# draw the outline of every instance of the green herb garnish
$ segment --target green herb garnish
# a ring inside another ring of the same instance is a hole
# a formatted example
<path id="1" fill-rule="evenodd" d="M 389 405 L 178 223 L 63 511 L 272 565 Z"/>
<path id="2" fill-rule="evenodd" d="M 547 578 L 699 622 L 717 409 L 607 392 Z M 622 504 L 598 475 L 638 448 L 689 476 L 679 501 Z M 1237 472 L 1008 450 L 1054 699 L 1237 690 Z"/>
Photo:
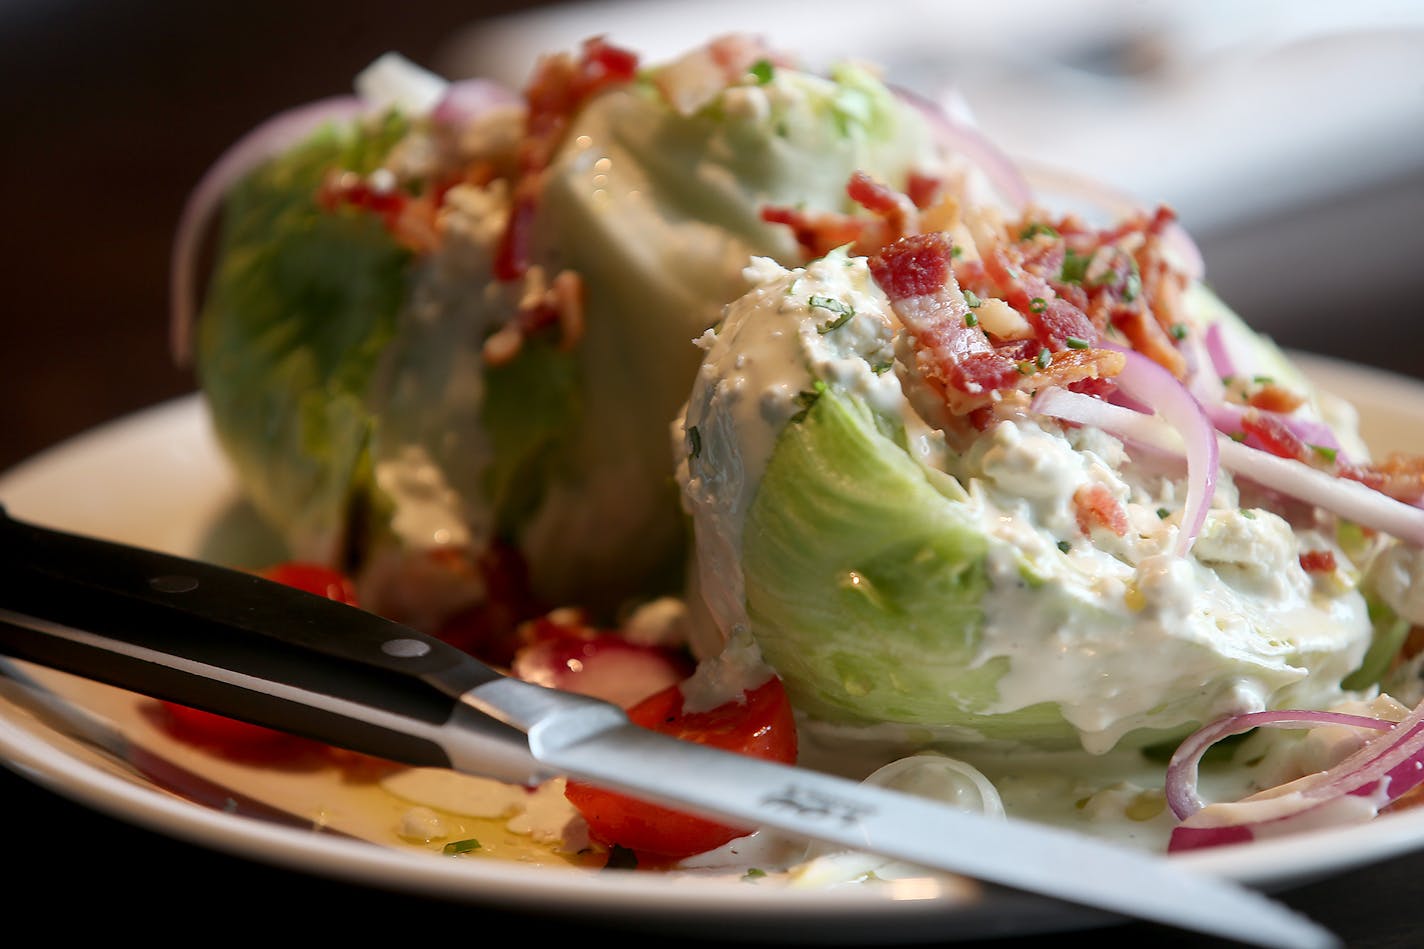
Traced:
<path id="1" fill-rule="evenodd" d="M 442 849 L 443 855 L 457 855 L 472 852 L 481 848 L 480 840 L 473 838 L 470 838 L 446 843 Z"/>
<path id="2" fill-rule="evenodd" d="M 843 325 L 855 315 L 854 309 L 841 301 L 833 298 L 822 296 L 813 296 L 808 300 L 811 307 L 824 309 L 837 314 L 833 320 L 826 324 L 818 326 L 818 332 L 823 335 Z"/>

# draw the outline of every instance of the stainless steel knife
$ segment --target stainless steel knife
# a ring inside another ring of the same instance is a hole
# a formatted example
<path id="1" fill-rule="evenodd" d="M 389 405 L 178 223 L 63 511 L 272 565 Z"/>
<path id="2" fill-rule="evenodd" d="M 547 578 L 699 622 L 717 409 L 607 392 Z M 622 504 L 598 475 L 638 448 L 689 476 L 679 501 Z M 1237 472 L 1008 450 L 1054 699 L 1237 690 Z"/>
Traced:
<path id="1" fill-rule="evenodd" d="M 1030 822 L 987 818 L 898 792 L 677 740 L 633 725 L 616 705 L 510 678 L 437 639 L 356 608 L 228 568 L 20 522 L 0 510 L 0 651 L 11 657 L 399 762 L 442 767 L 530 786 L 562 775 L 737 825 L 770 828 L 1116 914 L 1263 946 L 1322 947 L 1340 945 L 1330 932 L 1254 890 L 1184 868 L 1170 860 Z"/>

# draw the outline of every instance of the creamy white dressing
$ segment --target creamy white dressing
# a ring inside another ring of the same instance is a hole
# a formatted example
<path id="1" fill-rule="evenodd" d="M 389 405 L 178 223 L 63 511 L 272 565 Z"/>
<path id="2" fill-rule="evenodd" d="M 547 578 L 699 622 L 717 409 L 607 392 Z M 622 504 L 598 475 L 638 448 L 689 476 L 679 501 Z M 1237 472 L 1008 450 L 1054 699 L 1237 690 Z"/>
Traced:
<path id="1" fill-rule="evenodd" d="M 1372 633 L 1364 602 L 1352 583 L 1316 581 L 1298 562 L 1306 549 L 1332 549 L 1346 573 L 1354 569 L 1330 537 L 1292 526 L 1270 511 L 1237 508 L 1237 489 L 1226 475 L 1193 554 L 1185 560 L 1169 554 L 1180 521 L 1181 477 L 1130 462 L 1120 442 L 1098 431 L 1065 432 L 1058 424 L 1021 415 L 1007 417 L 957 458 L 919 438 L 921 463 L 940 466 L 968 490 L 962 508 L 990 541 L 987 563 L 990 578 L 975 665 L 1008 658 L 994 704 L 980 714 L 1008 714 L 1046 702 L 1057 706 L 1089 752 L 1102 755 L 1138 729 L 1177 730 L 1220 717 L 1289 703 L 1317 707 L 1342 697 L 1338 681 L 1358 666 Z M 928 427 L 902 388 L 900 373 L 874 370 L 895 350 L 897 324 L 862 261 L 838 253 L 794 271 L 760 259 L 746 273 L 754 289 L 727 307 L 721 327 L 702 338 L 706 356 L 681 422 L 681 440 L 695 430 L 699 450 L 679 467 L 685 503 L 695 525 L 700 588 L 718 633 L 697 640 L 704 654 L 747 629 L 740 532 L 781 430 L 798 409 L 797 395 L 821 385 L 853 395 L 879 414 L 917 433 Z M 1088 484 L 1103 487 L 1127 511 L 1130 528 L 1122 537 L 1098 526 L 1086 538 L 1078 524 L 1073 494 Z M 853 310 L 855 317 L 829 333 L 824 330 L 834 309 Z M 886 734 L 901 744 L 912 731 L 891 726 Z"/>
<path id="2" fill-rule="evenodd" d="M 883 294 L 874 283 L 864 260 L 837 253 L 790 272 L 767 258 L 756 258 L 744 273 L 754 289 L 728 306 L 719 327 L 704 334 L 698 342 L 706 352 L 688 403 L 674 429 L 681 460 L 677 469 L 685 507 L 693 517 L 700 588 L 716 625 L 710 633 L 704 629 L 694 643 L 703 655 L 715 655 L 729 638 L 747 627 L 740 554 L 742 525 L 783 426 L 803 407 L 797 400 L 820 380 L 856 394 L 880 411 L 897 413 L 902 400 L 894 373 L 887 370 L 893 358 L 893 326 Z M 830 310 L 812 300 L 833 301 L 843 309 Z M 834 330 L 827 327 L 852 313 Z M 685 448 L 690 441 L 696 445 L 695 454 Z"/>

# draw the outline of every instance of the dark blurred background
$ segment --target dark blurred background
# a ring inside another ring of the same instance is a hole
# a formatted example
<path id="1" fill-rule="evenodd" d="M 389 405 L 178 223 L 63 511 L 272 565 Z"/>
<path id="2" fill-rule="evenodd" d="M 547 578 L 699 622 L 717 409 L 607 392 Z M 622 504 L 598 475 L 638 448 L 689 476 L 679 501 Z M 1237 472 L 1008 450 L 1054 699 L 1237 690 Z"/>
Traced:
<path id="1" fill-rule="evenodd" d="M 353 75 L 380 54 L 393 49 L 430 68 L 522 81 L 536 54 L 602 30 L 653 58 L 724 29 L 752 27 L 815 62 L 849 54 L 887 65 L 890 77 L 936 96 L 953 87 L 965 95 L 986 130 L 1015 153 L 1095 173 L 1147 200 L 1173 203 L 1199 240 L 1214 284 L 1253 322 L 1289 345 L 1418 375 L 1424 243 L 1424 6 L 1409 3 L 1161 4 L 1092 0 L 1071 4 L 878 4 L 873 15 L 854 5 L 672 2 L 549 3 L 343 0 L 200 4 L 167 0 L 0 0 L 0 209 L 0 266 L 4 281 L 0 349 L 0 469 L 98 423 L 191 390 L 192 377 L 170 359 L 166 339 L 168 247 L 184 198 L 211 162 L 241 134 L 280 109 L 349 90 Z"/>

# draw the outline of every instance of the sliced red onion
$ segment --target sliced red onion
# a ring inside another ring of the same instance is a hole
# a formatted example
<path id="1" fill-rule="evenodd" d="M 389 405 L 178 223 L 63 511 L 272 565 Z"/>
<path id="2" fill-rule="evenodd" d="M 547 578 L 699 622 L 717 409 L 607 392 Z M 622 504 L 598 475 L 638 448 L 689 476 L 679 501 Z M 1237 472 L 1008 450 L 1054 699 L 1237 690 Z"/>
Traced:
<path id="1" fill-rule="evenodd" d="M 170 258 L 170 348 L 173 358 L 184 365 L 191 359 L 191 331 L 197 308 L 196 267 L 203 238 L 213 217 L 231 186 L 259 164 L 300 141 L 321 124 L 351 120 L 363 110 L 363 101 L 354 96 L 341 96 L 321 100 L 283 112 L 262 123 L 231 146 L 203 176 L 188 198 L 180 217 Z"/>
<path id="2" fill-rule="evenodd" d="M 1165 788 L 1167 803 L 1179 819 L 1185 819 L 1205 806 L 1196 789 L 1200 762 L 1208 748 L 1225 738 L 1261 727 L 1286 728 L 1309 728 L 1330 724 L 1377 730 L 1389 730 L 1396 723 L 1367 716 L 1326 711 L 1280 710 L 1266 711 L 1230 716 L 1199 729 L 1180 744 L 1167 767 Z"/>
<path id="3" fill-rule="evenodd" d="M 522 97 L 499 83 L 482 79 L 465 79 L 451 82 L 446 88 L 444 94 L 431 113 L 432 118 L 438 122 L 453 125 L 460 125 L 496 109 L 521 103 Z"/>
<path id="4" fill-rule="evenodd" d="M 1262 486 L 1306 502 L 1359 525 L 1389 535 L 1418 546 L 1424 546 L 1424 509 L 1396 500 L 1357 481 L 1338 477 L 1292 459 L 1282 458 L 1240 443 L 1216 432 L 1215 441 L 1221 466 Z M 1054 387 L 1041 392 L 1032 403 L 1032 410 L 1072 422 L 1097 427 L 1130 441 L 1181 456 L 1184 449 L 1179 435 L 1155 417 L 1094 398 Z"/>
<path id="5" fill-rule="evenodd" d="M 1333 430 L 1323 422 L 1265 410 L 1255 409 L 1261 415 L 1275 418 L 1290 432 L 1307 445 L 1340 452 L 1341 446 Z M 1242 422 L 1249 407 L 1230 403 L 1205 406 L 1205 410 L 1217 430 L 1229 436 L 1243 431 Z M 1337 454 L 1337 458 L 1343 462 L 1349 459 Z"/>
<path id="6" fill-rule="evenodd" d="M 953 117 L 937 103 L 915 92 L 898 87 L 893 90 L 898 96 L 921 112 L 929 122 L 939 143 L 950 152 L 964 156 L 982 171 L 1004 198 L 1017 208 L 1023 208 L 1032 201 L 1033 194 L 1031 186 L 1017 165 L 977 128 L 966 122 Z"/>
<path id="7" fill-rule="evenodd" d="M 1424 546 L 1424 510 L 1397 500 L 1354 480 L 1338 477 L 1295 460 L 1280 457 L 1236 442 L 1225 436 L 1219 436 L 1222 462 L 1228 469 L 1259 484 L 1322 508 L 1359 525 L 1400 539 L 1417 546 Z"/>
<path id="8" fill-rule="evenodd" d="M 1190 813 L 1174 830 L 1168 846 L 1172 852 L 1270 837 L 1306 829 L 1368 820 L 1424 781 L 1424 702 L 1397 724 L 1385 722 L 1384 734 L 1376 737 L 1332 767 L 1277 788 L 1269 789 L 1238 802 L 1206 805 Z"/>
<path id="9" fill-rule="evenodd" d="M 373 106 L 359 96 L 339 96 L 313 102 L 278 114 L 243 136 L 206 172 L 188 198 L 179 220 L 170 262 L 170 351 L 177 363 L 186 364 L 191 357 L 191 332 L 197 309 L 196 268 L 199 251 L 209 225 L 230 187 L 262 162 L 295 145 L 323 124 L 350 121 Z M 430 115 L 434 121 L 455 125 L 468 121 L 491 109 L 519 103 L 519 96 L 496 82 L 470 78 L 446 84 Z"/>
<path id="10" fill-rule="evenodd" d="M 1236 363 L 1228 349 L 1224 336 L 1224 331 L 1219 323 L 1212 323 L 1206 329 L 1204 335 L 1204 342 L 1206 351 L 1210 358 L 1212 367 L 1218 379 L 1226 379 L 1238 374 L 1238 369 Z"/>
<path id="11" fill-rule="evenodd" d="M 1124 368 L 1115 380 L 1125 396 L 1136 403 L 1152 407 L 1180 436 L 1180 444 L 1184 446 L 1187 464 L 1187 487 L 1182 518 L 1175 551 L 1178 556 L 1185 556 L 1190 550 L 1204 522 L 1214 496 L 1218 459 L 1218 448 L 1215 430 L 1199 402 L 1170 372 L 1149 358 L 1132 350 L 1120 349 L 1125 359 Z M 1075 399 L 1063 406 L 1058 394 L 1075 395 L 1056 388 L 1041 392 L 1033 404 L 1033 410 L 1051 415 L 1088 408 Z M 1088 396 L 1080 397 L 1147 419 L 1152 417 L 1123 406 L 1112 406 Z M 1105 428 L 1101 423 L 1068 419 Z"/>

